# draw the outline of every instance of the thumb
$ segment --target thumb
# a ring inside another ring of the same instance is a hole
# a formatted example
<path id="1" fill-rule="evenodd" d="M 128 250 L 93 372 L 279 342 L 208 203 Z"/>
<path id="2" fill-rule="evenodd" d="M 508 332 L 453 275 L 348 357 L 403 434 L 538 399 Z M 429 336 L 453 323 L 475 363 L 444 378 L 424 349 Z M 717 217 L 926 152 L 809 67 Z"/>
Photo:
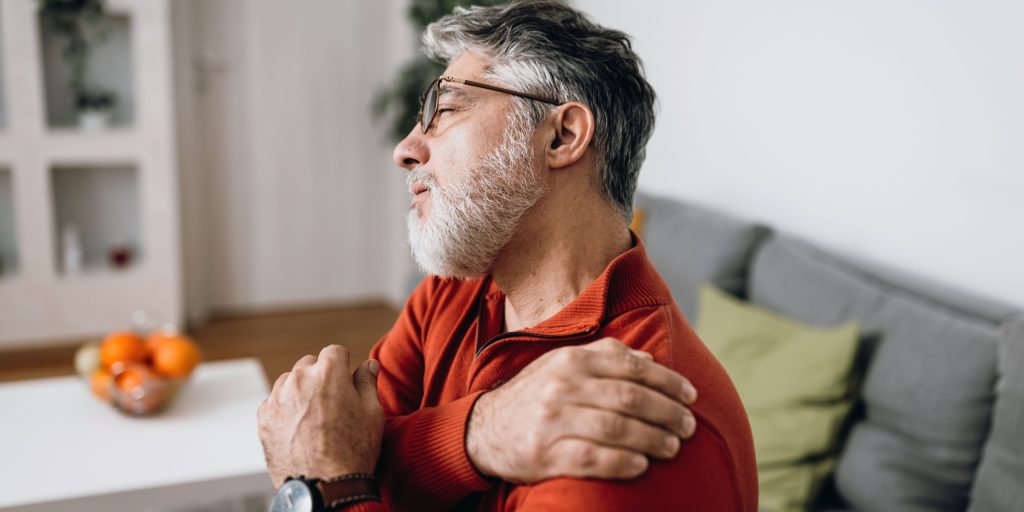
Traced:
<path id="1" fill-rule="evenodd" d="M 380 369 L 380 365 L 378 361 L 371 359 L 359 365 L 354 376 L 354 383 L 360 398 L 366 406 L 380 407 L 377 391 L 377 376 Z"/>

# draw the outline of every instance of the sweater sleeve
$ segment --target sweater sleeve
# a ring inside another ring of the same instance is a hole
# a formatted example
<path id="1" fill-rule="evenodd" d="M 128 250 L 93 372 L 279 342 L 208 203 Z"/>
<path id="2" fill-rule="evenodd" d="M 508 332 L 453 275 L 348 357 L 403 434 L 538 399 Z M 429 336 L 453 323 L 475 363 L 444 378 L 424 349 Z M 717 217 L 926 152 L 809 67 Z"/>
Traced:
<path id="1" fill-rule="evenodd" d="M 370 355 L 381 363 L 381 370 L 378 376 L 378 392 L 386 417 L 382 447 L 377 472 L 380 479 L 382 496 L 385 505 L 398 509 L 449 509 L 471 493 L 487 489 L 492 484 L 483 478 L 472 464 L 465 450 L 465 431 L 470 412 L 480 393 L 475 393 L 436 407 L 421 408 L 424 375 L 423 326 L 437 282 L 437 278 L 426 278 L 412 294 L 393 328 L 377 343 Z"/>
<path id="2" fill-rule="evenodd" d="M 375 501 L 365 501 L 357 503 L 339 509 L 340 511 L 349 512 L 390 512 L 392 509 L 383 503 Z"/>
<path id="3" fill-rule="evenodd" d="M 694 437 L 683 443 L 675 458 L 667 461 L 654 461 L 645 474 L 636 479 L 619 481 L 569 478 L 555 478 L 531 485 L 517 487 L 511 494 L 509 508 L 521 511 L 590 511 L 601 512 L 647 510 L 745 511 L 744 503 L 750 503 L 738 485 L 732 460 L 722 440 L 715 434 L 699 428 Z"/>

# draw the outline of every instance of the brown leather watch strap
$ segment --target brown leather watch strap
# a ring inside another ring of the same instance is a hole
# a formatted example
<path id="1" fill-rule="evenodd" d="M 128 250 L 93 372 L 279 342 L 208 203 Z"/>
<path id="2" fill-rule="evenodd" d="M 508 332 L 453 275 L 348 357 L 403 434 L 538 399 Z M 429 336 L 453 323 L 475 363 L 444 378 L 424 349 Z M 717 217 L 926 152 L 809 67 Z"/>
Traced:
<path id="1" fill-rule="evenodd" d="M 319 480 L 317 484 L 326 510 L 334 510 L 344 505 L 370 500 L 381 501 L 378 482 L 373 474 L 365 473 L 346 475 L 329 479 Z"/>

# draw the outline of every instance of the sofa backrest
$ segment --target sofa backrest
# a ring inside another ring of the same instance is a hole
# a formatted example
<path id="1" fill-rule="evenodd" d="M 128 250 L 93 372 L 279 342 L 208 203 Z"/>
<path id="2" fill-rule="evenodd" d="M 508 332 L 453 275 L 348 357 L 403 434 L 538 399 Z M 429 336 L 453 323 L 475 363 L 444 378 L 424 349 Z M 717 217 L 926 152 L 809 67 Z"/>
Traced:
<path id="1" fill-rule="evenodd" d="M 853 508 L 868 510 L 964 510 L 971 501 L 972 486 L 990 430 L 1001 348 L 1010 343 L 1008 327 L 1019 312 L 1006 306 L 835 256 L 804 241 L 783 235 L 774 235 L 758 248 L 751 265 L 748 292 L 751 302 L 817 326 L 838 326 L 854 319 L 874 346 L 861 391 L 865 416 L 852 427 L 840 457 L 835 477 L 839 493 Z"/>
<path id="2" fill-rule="evenodd" d="M 1024 314 L 1007 324 L 999 354 L 999 375 L 996 387 L 996 400 L 993 416 L 993 424 L 972 489 L 970 511 L 975 512 L 1010 510 L 1024 510 Z"/>
<path id="3" fill-rule="evenodd" d="M 770 231 L 764 225 L 743 221 L 711 209 L 670 199 L 639 193 L 635 202 L 636 208 L 644 213 L 643 239 L 649 258 L 668 285 L 678 306 L 692 323 L 696 317 L 697 296 L 700 286 L 709 282 L 738 297 L 744 297 L 749 263 L 755 248 Z"/>
<path id="4" fill-rule="evenodd" d="M 1020 310 L 903 273 L 838 256 L 797 238 L 773 233 L 766 226 L 736 219 L 709 208 L 639 193 L 636 205 L 645 211 L 644 241 L 650 257 L 688 318 L 695 319 L 697 290 L 708 281 L 738 297 L 813 325 L 831 327 L 857 320 L 864 333 L 865 374 L 861 389 L 863 412 L 853 423 L 843 447 L 835 477 L 839 493 L 854 509 L 872 510 L 1024 510 L 1024 314 Z"/>

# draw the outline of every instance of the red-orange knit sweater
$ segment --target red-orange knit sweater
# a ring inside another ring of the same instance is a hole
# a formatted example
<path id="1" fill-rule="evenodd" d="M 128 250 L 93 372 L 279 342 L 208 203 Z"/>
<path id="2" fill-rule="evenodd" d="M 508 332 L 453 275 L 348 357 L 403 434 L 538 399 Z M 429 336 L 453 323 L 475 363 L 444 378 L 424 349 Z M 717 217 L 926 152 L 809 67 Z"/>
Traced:
<path id="1" fill-rule="evenodd" d="M 610 511 L 756 511 L 757 480 L 751 431 L 741 402 L 725 371 L 697 337 L 674 302 L 665 283 L 651 265 L 639 240 L 634 247 L 614 259 L 601 275 L 556 315 L 525 331 L 501 333 L 504 295 L 489 277 L 466 281 L 426 278 L 413 293 L 394 327 L 377 344 L 370 355 L 382 364 L 377 387 L 387 418 L 379 467 L 384 503 L 366 502 L 354 505 L 348 510 L 549 510 Z M 631 347 L 652 353 L 656 361 L 685 375 L 698 388 L 699 398 L 692 408 L 699 423 L 694 437 L 684 442 L 674 460 L 653 463 L 642 477 L 628 481 L 557 478 L 530 485 L 516 485 L 483 477 L 473 466 L 465 450 L 465 429 L 471 408 L 480 394 L 504 383 L 545 352 L 564 346 L 584 344 L 610 335 Z"/>

